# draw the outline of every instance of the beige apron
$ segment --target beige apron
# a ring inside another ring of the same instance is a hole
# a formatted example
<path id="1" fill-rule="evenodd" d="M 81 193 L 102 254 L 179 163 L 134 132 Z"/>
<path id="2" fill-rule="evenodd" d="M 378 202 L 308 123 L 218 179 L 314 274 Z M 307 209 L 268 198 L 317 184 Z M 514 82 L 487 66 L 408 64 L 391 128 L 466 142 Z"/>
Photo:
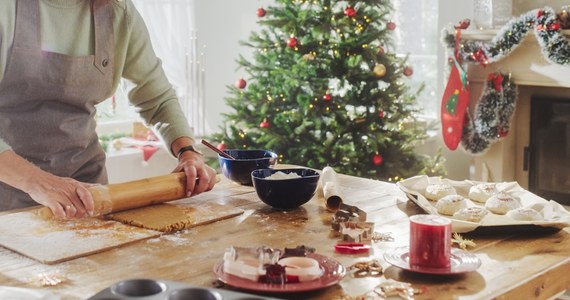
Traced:
<path id="1" fill-rule="evenodd" d="M 0 136 L 12 147 L 15 152 L 46 171 L 59 176 L 70 177 L 83 182 L 107 183 L 104 152 L 99 144 L 96 132 L 95 109 L 94 105 L 109 97 L 112 93 L 114 55 L 113 20 L 110 0 L 91 0 L 91 9 L 94 22 L 95 44 L 95 54 L 88 56 L 70 56 L 41 50 L 39 0 L 17 0 L 17 8 L 14 40 L 3 80 L 0 84 Z M 4 210 L 37 205 L 28 195 L 0 182 L 0 210 Z"/>

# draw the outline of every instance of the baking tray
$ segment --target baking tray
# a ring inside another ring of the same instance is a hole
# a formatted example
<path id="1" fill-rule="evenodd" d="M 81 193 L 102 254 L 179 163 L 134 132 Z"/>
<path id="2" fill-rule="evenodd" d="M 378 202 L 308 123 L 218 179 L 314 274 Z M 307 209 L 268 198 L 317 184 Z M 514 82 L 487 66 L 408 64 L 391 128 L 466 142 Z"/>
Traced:
<path id="1" fill-rule="evenodd" d="M 87 300 L 91 300 L 164 300 L 267 300 L 278 299 L 268 297 L 218 289 L 195 286 L 179 282 L 156 279 L 148 279 L 142 278 L 140 279 L 132 279 L 120 281 L 101 291 Z"/>
<path id="2" fill-rule="evenodd" d="M 425 198 L 424 193 L 427 186 L 431 184 L 448 184 L 454 187 L 458 194 L 468 199 L 468 195 L 470 187 L 483 182 L 469 180 L 459 181 L 438 177 L 429 177 L 425 175 L 420 175 L 397 182 L 397 186 L 407 195 L 409 199 L 415 203 L 427 213 L 442 216 L 448 218 L 452 221 L 452 231 L 462 233 L 475 231 L 479 233 L 485 233 L 515 231 L 521 232 L 522 231 L 557 231 L 570 225 L 570 213 L 560 204 L 552 200 L 547 200 L 536 195 L 524 189 L 516 182 L 496 182 L 497 190 L 504 191 L 519 198 L 521 203 L 522 207 L 540 207 L 540 212 L 544 216 L 544 220 L 538 221 L 520 221 L 512 219 L 505 215 L 499 215 L 489 212 L 479 223 L 459 220 L 449 216 L 439 214 L 435 207 L 436 201 L 430 201 Z M 468 200 L 468 206 L 481 206 L 482 204 Z"/>

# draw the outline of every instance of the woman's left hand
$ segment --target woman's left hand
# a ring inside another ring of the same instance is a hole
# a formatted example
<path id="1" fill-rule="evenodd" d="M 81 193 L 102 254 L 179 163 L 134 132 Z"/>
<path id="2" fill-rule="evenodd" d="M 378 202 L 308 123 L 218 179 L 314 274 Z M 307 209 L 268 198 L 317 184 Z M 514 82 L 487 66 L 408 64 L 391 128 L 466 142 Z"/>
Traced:
<path id="1" fill-rule="evenodd" d="M 197 195 L 203 192 L 211 190 L 217 182 L 216 177 L 216 171 L 206 164 L 202 156 L 198 153 L 191 151 L 184 151 L 178 158 L 178 164 L 173 172 L 179 172 L 183 171 L 186 175 L 187 179 L 187 195 L 188 197 Z"/>

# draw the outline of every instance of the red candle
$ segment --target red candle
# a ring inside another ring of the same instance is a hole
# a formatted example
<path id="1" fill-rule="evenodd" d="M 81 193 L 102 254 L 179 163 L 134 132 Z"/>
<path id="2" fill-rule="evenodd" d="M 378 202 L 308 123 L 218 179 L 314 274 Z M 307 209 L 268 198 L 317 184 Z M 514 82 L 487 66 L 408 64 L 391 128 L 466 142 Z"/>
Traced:
<path id="1" fill-rule="evenodd" d="M 410 238 L 409 261 L 410 267 L 437 268 L 450 268 L 451 244 L 451 222 L 449 219 L 435 215 L 419 214 L 410 217 Z"/>

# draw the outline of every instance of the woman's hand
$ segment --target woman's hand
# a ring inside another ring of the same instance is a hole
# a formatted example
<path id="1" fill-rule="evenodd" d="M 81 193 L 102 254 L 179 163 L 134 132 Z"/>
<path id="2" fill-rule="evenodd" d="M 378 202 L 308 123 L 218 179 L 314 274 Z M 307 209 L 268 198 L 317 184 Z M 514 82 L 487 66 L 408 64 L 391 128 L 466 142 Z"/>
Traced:
<path id="1" fill-rule="evenodd" d="M 28 187 L 27 192 L 33 200 L 49 208 L 57 218 L 79 218 L 93 215 L 94 208 L 94 204 L 92 196 L 87 187 L 93 186 L 94 184 L 83 183 L 71 178 L 59 177 L 45 172 L 41 178 L 35 179 L 33 184 Z"/>
<path id="2" fill-rule="evenodd" d="M 89 216 L 93 214 L 94 207 L 93 198 L 87 188 L 95 184 L 83 183 L 70 178 L 65 178 L 54 175 L 41 169 L 17 154 L 11 150 L 7 150 L 0 153 L 0 181 L 29 194 L 32 199 L 38 203 L 48 207 L 57 218 L 73 218 Z"/>
<path id="3" fill-rule="evenodd" d="M 184 151 L 178 158 L 178 164 L 174 171 L 175 172 L 179 172 L 183 171 L 186 175 L 187 179 L 187 195 L 188 197 L 197 195 L 203 192 L 211 190 L 216 183 L 216 171 L 205 163 L 201 154 L 191 151 Z"/>

